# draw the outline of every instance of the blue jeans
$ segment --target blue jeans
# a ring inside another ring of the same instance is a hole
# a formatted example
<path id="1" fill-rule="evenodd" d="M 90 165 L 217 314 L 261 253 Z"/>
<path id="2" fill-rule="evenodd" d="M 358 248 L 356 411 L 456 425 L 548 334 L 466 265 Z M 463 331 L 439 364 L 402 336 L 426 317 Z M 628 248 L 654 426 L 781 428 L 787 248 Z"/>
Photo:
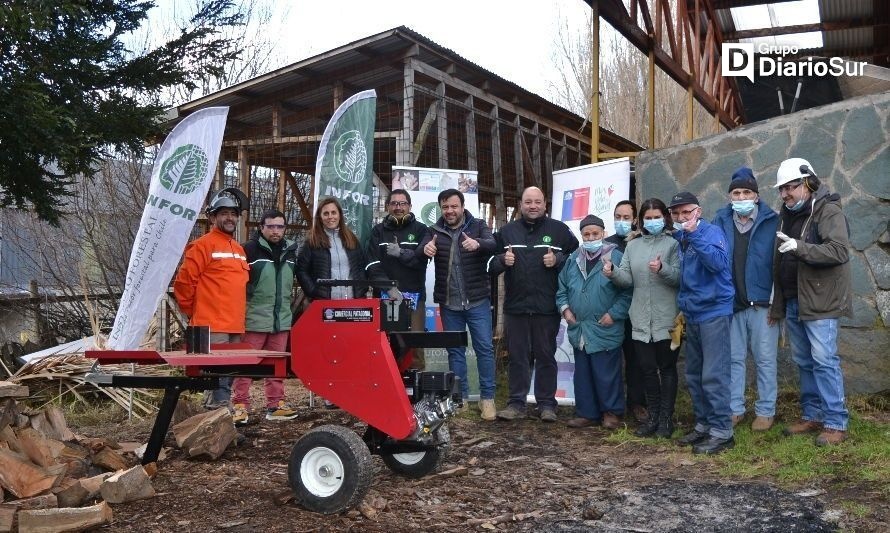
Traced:
<path id="1" fill-rule="evenodd" d="M 203 400 L 204 407 L 210 409 L 216 409 L 230 404 L 233 378 L 229 377 L 219 377 L 219 387 L 216 389 L 204 391 Z M 241 334 L 219 333 L 210 332 L 209 344 L 224 344 L 237 343 L 241 342 Z"/>
<path id="2" fill-rule="evenodd" d="M 575 365 L 573 379 L 575 399 L 575 411 L 577 416 L 591 420 L 600 420 L 606 411 L 619 416 L 624 413 L 625 408 L 622 375 L 622 350 L 620 346 L 614 349 L 589 354 L 582 350 L 574 349 L 574 355 Z"/>
<path id="3" fill-rule="evenodd" d="M 736 312 L 732 317 L 730 336 L 731 352 L 731 408 L 733 416 L 745 414 L 746 360 L 750 341 L 750 348 L 756 368 L 757 386 L 757 399 L 754 405 L 754 411 L 757 416 L 774 417 L 777 393 L 777 352 L 779 329 L 778 324 L 768 325 L 768 308 L 764 307 L 750 306 L 744 310 Z"/>
<path id="4" fill-rule="evenodd" d="M 730 338 L 731 315 L 715 318 L 699 323 L 686 323 L 686 378 L 695 416 L 695 430 L 704 433 L 709 433 L 712 437 L 725 439 L 733 436 L 730 403 L 730 347 L 726 341 Z"/>
<path id="5" fill-rule="evenodd" d="M 480 399 L 494 399 L 495 393 L 495 366 L 492 339 L 492 321 L 490 303 L 487 299 L 479 305 L 466 310 L 456 311 L 441 307 L 440 311 L 443 327 L 447 331 L 465 331 L 468 327 L 476 358 L 480 384 Z M 462 395 L 465 399 L 469 397 L 467 378 L 466 347 L 447 348 L 450 369 L 460 378 Z"/>
<path id="6" fill-rule="evenodd" d="M 800 383 L 800 399 L 803 419 L 823 423 L 825 428 L 846 431 L 849 417 L 845 404 L 843 376 L 837 351 L 838 319 L 799 320 L 798 300 L 794 298 L 786 301 L 786 329 L 791 346 L 792 358 L 799 367 Z"/>

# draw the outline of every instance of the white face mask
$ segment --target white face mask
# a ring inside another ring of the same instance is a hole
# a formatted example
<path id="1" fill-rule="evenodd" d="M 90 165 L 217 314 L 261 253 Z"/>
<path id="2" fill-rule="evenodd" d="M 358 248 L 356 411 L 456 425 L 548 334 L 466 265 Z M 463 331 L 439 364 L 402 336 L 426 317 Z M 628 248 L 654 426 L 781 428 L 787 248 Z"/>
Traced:
<path id="1" fill-rule="evenodd" d="M 584 241 L 580 244 L 584 250 L 590 252 L 595 252 L 601 248 L 603 244 L 603 239 L 591 241 Z"/>

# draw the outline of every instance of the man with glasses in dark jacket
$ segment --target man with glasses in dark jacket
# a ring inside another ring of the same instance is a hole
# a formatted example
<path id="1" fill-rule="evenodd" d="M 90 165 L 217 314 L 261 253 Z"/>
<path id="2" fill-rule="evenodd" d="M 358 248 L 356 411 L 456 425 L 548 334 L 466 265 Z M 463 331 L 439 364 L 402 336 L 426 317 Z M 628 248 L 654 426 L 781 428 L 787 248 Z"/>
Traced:
<path id="1" fill-rule="evenodd" d="M 390 192 L 387 201 L 387 213 L 382 222 L 376 225 L 372 230 L 367 249 L 368 263 L 366 270 L 370 272 L 375 269 L 384 271 L 379 277 L 397 281 L 399 290 L 405 299 L 409 299 L 412 305 L 411 330 L 421 332 L 425 330 L 425 282 L 427 259 L 418 257 L 415 253 L 427 230 L 427 226 L 420 222 L 411 211 L 411 196 L 405 189 L 396 189 Z M 424 369 L 423 349 L 415 348 L 411 367 L 419 369 Z M 381 290 L 375 289 L 375 296 L 381 296 Z"/>

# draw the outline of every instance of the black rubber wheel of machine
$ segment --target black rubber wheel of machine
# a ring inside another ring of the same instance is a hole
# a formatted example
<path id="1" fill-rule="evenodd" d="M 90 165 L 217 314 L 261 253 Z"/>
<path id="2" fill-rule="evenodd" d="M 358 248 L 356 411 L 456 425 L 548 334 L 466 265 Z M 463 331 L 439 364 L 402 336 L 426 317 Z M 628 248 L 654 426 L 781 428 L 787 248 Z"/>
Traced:
<path id="1" fill-rule="evenodd" d="M 360 503 L 369 489 L 373 475 L 373 463 L 368 447 L 356 433 L 345 427 L 333 425 L 325 425 L 313 429 L 298 440 L 292 450 L 288 470 L 288 478 L 297 502 L 308 510 L 325 514 L 339 513 L 349 509 Z"/>
<path id="2" fill-rule="evenodd" d="M 433 448 L 420 452 L 415 452 L 392 454 L 381 454 L 382 461 L 394 472 L 404 477 L 413 479 L 420 478 L 436 470 L 444 460 L 450 447 L 450 435 L 447 425 L 442 425 L 436 432 L 437 445 Z"/>

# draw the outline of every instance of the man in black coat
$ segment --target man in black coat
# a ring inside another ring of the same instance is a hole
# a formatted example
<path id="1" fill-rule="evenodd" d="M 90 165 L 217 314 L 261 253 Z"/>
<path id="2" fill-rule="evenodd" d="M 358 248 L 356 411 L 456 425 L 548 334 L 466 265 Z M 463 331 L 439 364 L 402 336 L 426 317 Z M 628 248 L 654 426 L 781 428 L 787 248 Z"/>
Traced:
<path id="1" fill-rule="evenodd" d="M 425 278 L 428 259 L 415 254 L 427 231 L 427 226 L 416 219 L 411 210 L 411 196 L 405 189 L 396 189 L 391 191 L 387 199 L 387 213 L 382 222 L 373 227 L 367 249 L 368 263 L 366 271 L 383 270 L 382 278 L 396 280 L 403 296 L 412 302 L 413 309 L 411 323 L 412 331 L 424 331 L 425 319 Z M 423 349 L 415 348 L 412 368 L 424 369 Z M 375 295 L 380 296 L 380 290 L 375 288 Z"/>
<path id="2" fill-rule="evenodd" d="M 522 194 L 520 206 L 521 217 L 505 225 L 496 235 L 498 254 L 490 261 L 488 271 L 493 274 L 504 273 L 505 287 L 504 309 L 505 333 L 509 355 L 509 398 L 506 408 L 497 413 L 498 419 L 514 420 L 526 417 L 526 400 L 531 384 L 531 365 L 535 370 L 535 397 L 542 422 L 553 422 L 557 420 L 555 395 L 557 386 L 556 339 L 560 323 L 560 317 L 555 298 L 558 286 L 558 275 L 566 259 L 580 244 L 566 224 L 547 216 L 545 196 L 538 187 L 529 187 Z"/>

